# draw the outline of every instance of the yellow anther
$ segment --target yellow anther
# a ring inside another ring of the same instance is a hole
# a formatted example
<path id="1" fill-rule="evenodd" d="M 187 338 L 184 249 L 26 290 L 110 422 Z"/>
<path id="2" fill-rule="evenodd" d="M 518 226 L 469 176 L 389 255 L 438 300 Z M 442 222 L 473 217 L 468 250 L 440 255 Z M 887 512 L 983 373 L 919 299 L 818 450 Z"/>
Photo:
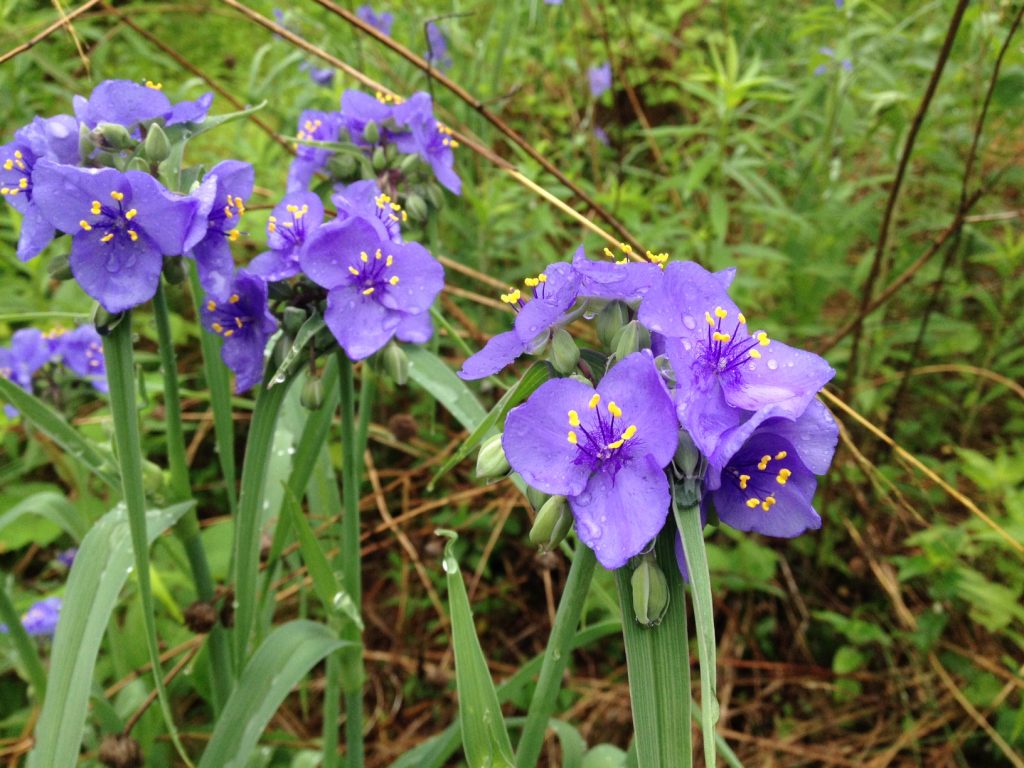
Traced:
<path id="1" fill-rule="evenodd" d="M 240 329 L 244 327 L 244 323 L 242 319 L 240 317 L 236 317 L 235 322 L 238 328 Z"/>
<path id="2" fill-rule="evenodd" d="M 92 231 L 92 226 L 84 219 L 79 222 L 82 229 L 86 231 Z"/>
<path id="3" fill-rule="evenodd" d="M 368 263 L 369 259 L 368 255 L 365 251 L 361 251 L 363 252 L 360 252 L 360 258 L 362 262 L 367 263 Z"/>
<path id="4" fill-rule="evenodd" d="M 13 160 L 9 159 L 5 161 L 3 166 L 5 170 L 9 171 L 13 170 L 14 165 Z"/>
<path id="5" fill-rule="evenodd" d="M 268 220 L 267 229 L 267 233 L 275 233 L 277 228 L 276 223 L 276 217 L 270 216 Z"/>
<path id="6" fill-rule="evenodd" d="M 224 329 L 222 325 L 219 323 L 214 322 L 211 326 L 213 330 L 217 333 L 222 333 Z"/>
<path id="7" fill-rule="evenodd" d="M 110 194 L 111 197 L 118 202 L 123 201 L 124 197 L 123 193 L 116 191 L 112 191 Z"/>
<path id="8" fill-rule="evenodd" d="M 738 314 L 738 319 L 741 324 L 746 324 L 747 321 L 745 316 L 742 312 Z"/>
<path id="9" fill-rule="evenodd" d="M 755 336 L 760 346 L 768 346 L 770 342 L 770 339 L 764 331 L 759 331 Z"/>
<path id="10" fill-rule="evenodd" d="M 715 327 L 716 323 L 709 312 L 705 311 L 705 317 L 706 321 L 710 327 Z"/>
<path id="11" fill-rule="evenodd" d="M 769 496 L 762 502 L 761 507 L 764 512 L 768 512 L 772 506 L 777 502 L 774 496 Z"/>
<path id="12" fill-rule="evenodd" d="M 239 302 L 240 300 L 240 296 L 236 293 L 237 294 L 232 294 L 229 298 L 229 303 L 234 304 Z"/>
<path id="13" fill-rule="evenodd" d="M 615 255 L 608 247 L 604 247 L 603 250 L 604 254 L 610 259 L 614 259 Z"/>
<path id="14" fill-rule="evenodd" d="M 94 215 L 99 215 L 102 211 L 102 204 L 98 201 L 94 200 L 91 204 L 91 213 Z"/>
<path id="15" fill-rule="evenodd" d="M 155 90 L 162 90 L 162 83 L 157 83 L 150 80 L 146 80 L 145 85 L 147 88 Z"/>
<path id="16" fill-rule="evenodd" d="M 392 276 L 388 281 L 390 285 L 394 286 L 398 284 L 399 282 L 399 277 L 397 276 Z"/>
<path id="17" fill-rule="evenodd" d="M 383 258 L 382 252 L 380 248 L 377 248 L 375 252 L 375 260 L 379 260 Z"/>
<path id="18" fill-rule="evenodd" d="M 599 403 L 601 398 L 599 393 L 595 393 L 590 399 L 588 403 L 588 408 L 592 410 L 596 408 Z"/>
<path id="19" fill-rule="evenodd" d="M 783 450 L 777 453 L 774 458 L 777 460 L 781 460 L 787 458 L 788 454 L 787 451 Z"/>
<path id="20" fill-rule="evenodd" d="M 129 229 L 127 232 L 130 238 L 133 242 L 137 241 L 139 237 L 137 231 Z"/>
<path id="21" fill-rule="evenodd" d="M 637 431 L 637 427 L 634 425 L 630 425 L 622 434 L 623 440 L 628 440 L 632 439 L 635 435 Z"/>
<path id="22" fill-rule="evenodd" d="M 546 274 L 544 273 L 539 273 L 538 278 L 539 282 L 547 282 L 548 278 Z"/>
<path id="23" fill-rule="evenodd" d="M 608 444 L 607 447 L 608 449 L 615 450 L 621 447 L 624 443 L 624 439 L 621 438 Z"/>
<path id="24" fill-rule="evenodd" d="M 126 220 L 130 221 L 137 216 L 137 209 L 132 208 L 124 214 Z"/>
<path id="25" fill-rule="evenodd" d="M 570 409 L 568 412 L 568 417 L 570 426 L 576 427 L 580 426 L 580 421 L 578 413 L 576 410 Z"/>
<path id="26" fill-rule="evenodd" d="M 297 213 L 299 209 L 297 205 L 291 204 L 290 204 L 286 206 L 286 211 L 293 214 Z"/>
<path id="27" fill-rule="evenodd" d="M 387 267 L 391 267 L 394 261 L 393 257 L 392 255 L 388 255 L 385 261 L 385 266 Z"/>
<path id="28" fill-rule="evenodd" d="M 746 507 L 753 509 L 759 506 L 761 502 L 758 498 L 752 497 L 746 501 Z"/>
<path id="29" fill-rule="evenodd" d="M 375 290 L 376 289 L 372 286 L 362 291 L 362 295 L 363 295 L 367 296 L 373 294 Z"/>
<path id="30" fill-rule="evenodd" d="M 360 270 L 352 266 L 348 266 L 348 270 L 352 275 L 357 276 L 360 274 Z"/>
<path id="31" fill-rule="evenodd" d="M 609 401 L 607 408 L 609 412 L 612 416 L 617 418 L 622 416 L 622 412 L 618 405 L 613 401 Z"/>
<path id="32" fill-rule="evenodd" d="M 578 445 L 578 438 L 577 434 L 573 431 L 568 431 L 568 442 L 574 445 Z"/>
<path id="33" fill-rule="evenodd" d="M 27 189 L 29 184 L 29 179 L 24 177 L 19 180 L 19 188 L 23 190 Z"/>
<path id="34" fill-rule="evenodd" d="M 103 243 L 107 243 L 111 241 L 114 237 L 114 233 L 108 233 L 100 238 L 101 242 Z"/>
<path id="35" fill-rule="evenodd" d="M 719 306 L 720 307 L 716 307 L 714 313 L 717 318 L 723 319 L 727 317 L 728 313 L 726 310 Z"/>
<path id="36" fill-rule="evenodd" d="M 238 240 L 240 236 L 240 232 L 237 228 L 229 231 L 228 237 L 231 242 L 234 242 Z"/>
<path id="37" fill-rule="evenodd" d="M 521 298 L 521 293 L 518 289 L 510 288 L 510 292 L 501 295 L 502 302 L 509 304 L 514 304 L 519 302 Z"/>
<path id="38" fill-rule="evenodd" d="M 719 332 L 716 331 L 712 336 L 713 340 L 717 342 L 727 342 L 731 340 L 731 335 Z"/>
<path id="39" fill-rule="evenodd" d="M 536 278 L 527 278 L 523 281 L 525 285 L 532 288 L 537 286 L 540 281 Z"/>
<path id="40" fill-rule="evenodd" d="M 759 359 L 762 357 L 761 353 L 757 350 L 755 349 L 751 349 L 748 354 L 751 358 L 755 359 Z"/>
<path id="41" fill-rule="evenodd" d="M 234 214 L 232 208 L 230 204 L 225 206 L 223 210 L 226 218 L 234 218 Z"/>
<path id="42" fill-rule="evenodd" d="M 213 300 L 209 300 L 207 304 L 207 307 L 208 311 L 212 311 L 216 310 L 217 306 L 216 302 Z"/>
<path id="43" fill-rule="evenodd" d="M 763 455 L 757 466 L 760 471 L 765 471 L 772 458 L 770 455 Z"/>
<path id="44" fill-rule="evenodd" d="M 779 472 L 776 478 L 777 482 L 781 485 L 786 485 L 787 480 L 791 476 L 792 472 L 788 469 L 783 468 Z"/>
<path id="45" fill-rule="evenodd" d="M 748 486 L 749 480 L 751 479 L 749 475 L 741 474 L 738 479 L 739 479 L 739 486 L 741 490 L 746 490 Z"/>
<path id="46" fill-rule="evenodd" d="M 223 335 L 227 338 L 229 338 L 234 335 L 234 329 L 225 330 Z"/>

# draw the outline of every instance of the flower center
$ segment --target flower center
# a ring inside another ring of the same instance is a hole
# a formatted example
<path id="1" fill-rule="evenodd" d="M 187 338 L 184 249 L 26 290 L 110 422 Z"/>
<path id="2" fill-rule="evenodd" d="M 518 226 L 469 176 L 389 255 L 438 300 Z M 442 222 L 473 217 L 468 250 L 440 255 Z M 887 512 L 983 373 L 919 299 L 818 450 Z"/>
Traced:
<path id="1" fill-rule="evenodd" d="M 408 214 L 398 203 L 394 202 L 390 196 L 385 193 L 381 193 L 375 199 L 377 217 L 382 221 L 390 239 L 395 240 L 396 236 L 400 235 L 400 223 L 405 223 L 408 219 Z"/>
<path id="2" fill-rule="evenodd" d="M 548 278 L 546 274 L 542 272 L 535 277 L 526 278 L 524 281 L 525 286 L 533 290 L 533 298 L 544 298 L 546 290 Z M 523 307 L 528 299 L 524 299 L 522 291 L 510 285 L 508 293 L 501 294 L 500 298 L 502 302 L 513 306 L 517 311 Z"/>
<path id="3" fill-rule="evenodd" d="M 396 286 L 399 282 L 399 277 L 395 275 L 388 276 L 388 273 L 394 262 L 394 257 L 390 255 L 385 256 L 378 247 L 372 257 L 365 251 L 360 252 L 359 266 L 349 266 L 348 270 L 352 276 L 352 282 L 361 292 L 365 296 L 370 296 L 378 292 L 384 291 L 390 286 Z"/>
<path id="4" fill-rule="evenodd" d="M 12 156 L 6 158 L 0 166 L 4 172 L 0 177 L 0 195 L 12 197 L 22 193 L 30 198 L 31 183 L 30 179 L 31 167 L 21 150 L 15 150 Z"/>
<path id="5" fill-rule="evenodd" d="M 237 332 L 245 328 L 252 320 L 251 316 L 246 315 L 239 305 L 241 298 L 239 294 L 235 293 L 230 295 L 226 306 L 211 299 L 207 303 L 207 310 L 215 314 L 215 318 L 210 327 L 215 333 L 229 339 Z"/>
<path id="6" fill-rule="evenodd" d="M 308 205 L 298 206 L 290 203 L 285 209 L 290 216 L 290 221 L 281 222 L 273 215 L 269 217 L 267 227 L 268 234 L 277 232 L 292 245 L 300 245 L 304 242 L 306 234 L 303 218 L 308 212 Z M 234 198 L 240 202 L 240 198 Z"/>
<path id="7" fill-rule="evenodd" d="M 460 144 L 457 140 L 453 138 L 453 129 L 452 129 L 439 121 L 436 123 L 437 131 L 441 138 L 441 142 L 442 146 L 454 149 L 458 148 Z"/>
<path id="8" fill-rule="evenodd" d="M 208 218 L 208 228 L 221 230 L 228 239 L 233 242 L 239 238 L 241 232 L 233 226 L 240 217 L 246 212 L 243 198 L 228 194 L 223 208 L 211 212 Z"/>
<path id="9" fill-rule="evenodd" d="M 768 512 L 776 502 L 775 494 L 778 486 L 785 486 L 793 471 L 783 463 L 788 456 L 787 451 L 781 450 L 773 455 L 765 454 L 756 462 L 751 460 L 741 464 L 726 466 L 725 476 L 731 478 L 740 491 L 747 495 L 746 506 L 751 509 L 761 508 L 763 512 Z"/>
<path id="10" fill-rule="evenodd" d="M 719 306 L 714 309 L 714 313 L 705 311 L 705 319 L 708 325 L 707 341 L 699 343 L 702 348 L 701 360 L 717 374 L 725 374 L 750 359 L 760 359 L 762 355 L 758 348 L 770 345 L 770 340 L 764 331 L 758 331 L 752 337 L 746 327 L 746 319 L 743 313 L 739 313 L 731 331 L 726 332 L 728 311 Z"/>
<path id="11" fill-rule="evenodd" d="M 576 464 L 587 463 L 595 470 L 609 460 L 616 460 L 619 464 L 625 458 L 621 449 L 636 437 L 637 427 L 633 424 L 622 429 L 622 411 L 614 401 L 609 401 L 605 409 L 607 416 L 603 415 L 600 408 L 601 394 L 595 393 L 587 403 L 587 411 L 593 411 L 592 418 L 587 418 L 588 426 L 583 425 L 579 412 L 573 409 L 568 411 L 568 423 L 571 428 L 568 432 L 568 442 L 577 447 Z"/>
<path id="12" fill-rule="evenodd" d="M 134 208 L 125 210 L 123 204 L 124 194 L 117 191 L 111 191 L 110 196 L 114 202 L 112 205 L 106 205 L 97 200 L 92 201 L 89 215 L 97 218 L 91 222 L 83 218 L 79 223 L 83 231 L 90 232 L 94 230 L 106 231 L 99 239 L 102 244 L 108 244 L 117 237 L 128 237 L 132 243 L 139 239 L 139 234 L 133 223 L 138 211 Z"/>

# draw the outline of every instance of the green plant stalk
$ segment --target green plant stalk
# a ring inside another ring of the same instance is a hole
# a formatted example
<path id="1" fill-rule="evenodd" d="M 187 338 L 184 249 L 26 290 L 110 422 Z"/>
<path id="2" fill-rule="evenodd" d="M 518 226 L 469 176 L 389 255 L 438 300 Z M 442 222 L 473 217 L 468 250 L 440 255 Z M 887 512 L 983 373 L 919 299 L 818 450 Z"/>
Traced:
<path id="1" fill-rule="evenodd" d="M 0 585 L 0 619 L 7 625 L 8 631 L 14 643 L 16 651 L 28 675 L 31 684 L 35 690 L 37 705 L 40 707 L 45 697 L 47 679 L 45 671 L 35 646 L 25 630 L 4 585 Z"/>
<path id="2" fill-rule="evenodd" d="M 233 651 L 236 671 L 244 668 L 248 644 L 258 611 L 260 529 L 264 484 L 271 453 L 278 415 L 285 397 L 294 377 L 267 389 L 269 375 L 260 385 L 250 425 L 243 464 L 233 551 L 235 600 L 236 604 Z"/>
<path id="3" fill-rule="evenodd" d="M 322 751 L 323 755 L 322 768 L 335 768 L 339 765 L 338 736 L 338 724 L 340 713 L 339 705 L 342 693 L 341 688 L 341 663 L 338 651 L 326 656 L 324 699 L 321 715 L 323 720 L 322 733 Z"/>
<path id="4" fill-rule="evenodd" d="M 154 311 L 164 385 L 164 401 L 167 453 L 170 476 L 171 503 L 193 499 L 186 456 L 185 436 L 182 422 L 179 385 L 165 289 L 161 280 L 154 298 Z M 198 598 L 210 602 L 214 597 L 214 585 L 201 537 L 197 514 L 194 507 L 186 512 L 173 529 L 182 543 L 189 561 Z M 212 704 L 215 714 L 219 713 L 230 692 L 230 657 L 224 633 L 219 625 L 213 628 L 209 637 L 212 672 Z"/>
<path id="5" fill-rule="evenodd" d="M 226 366 L 222 363 L 220 355 L 220 342 L 212 333 L 200 332 L 200 341 L 203 354 L 204 373 L 210 394 L 218 459 L 222 469 L 230 514 L 236 518 L 238 509 L 238 495 L 236 487 L 237 474 L 234 449 L 234 428 L 232 411 L 230 382 Z M 190 285 L 197 316 L 201 316 L 201 304 L 204 293 L 200 283 L 195 263 L 189 259 L 188 270 Z"/>
<path id="6" fill-rule="evenodd" d="M 675 527 L 669 524 L 658 537 L 655 551 L 658 565 L 665 575 L 669 586 L 670 602 L 662 624 L 652 628 L 643 627 L 635 620 L 629 566 L 615 571 L 621 609 L 638 764 L 646 768 L 692 768 L 692 754 L 690 678 L 685 590 L 675 559 L 674 546 Z"/>
<path id="7" fill-rule="evenodd" d="M 359 495 L 363 446 L 358 444 L 360 435 L 356 427 L 354 371 L 352 363 L 340 348 L 337 355 L 341 387 L 340 398 L 342 453 L 343 511 L 340 528 L 340 554 L 338 563 L 342 570 L 344 590 L 361 613 L 361 569 Z M 354 644 L 352 648 L 343 652 L 344 656 L 341 672 L 345 694 L 347 762 L 348 768 L 362 768 L 364 761 L 363 728 L 363 694 L 364 670 L 362 636 L 358 628 L 348 622 L 343 629 L 341 638 Z"/>
<path id="8" fill-rule="evenodd" d="M 168 696 L 164 684 L 156 627 L 155 610 L 152 592 L 148 546 L 145 492 L 143 478 L 143 457 L 135 396 L 135 375 L 131 333 L 131 313 L 129 310 L 103 340 L 103 348 L 107 371 L 110 407 L 113 420 L 118 463 L 121 475 L 123 499 L 128 515 L 140 599 L 142 603 L 147 648 L 160 707 L 170 738 L 186 765 L 192 765 L 178 736 Z"/>
<path id="9" fill-rule="evenodd" d="M 532 768 L 538 764 L 545 734 L 571 653 L 576 632 L 593 575 L 596 559 L 592 550 L 580 542 L 576 548 L 545 652 L 539 678 L 531 700 L 515 756 L 517 768 Z"/>

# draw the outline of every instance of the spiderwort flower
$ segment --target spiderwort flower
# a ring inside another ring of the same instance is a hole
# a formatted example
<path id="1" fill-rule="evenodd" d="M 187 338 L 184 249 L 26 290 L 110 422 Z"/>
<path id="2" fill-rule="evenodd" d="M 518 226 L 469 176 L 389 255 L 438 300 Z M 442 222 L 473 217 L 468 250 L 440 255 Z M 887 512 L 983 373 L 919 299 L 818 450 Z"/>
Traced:
<path id="1" fill-rule="evenodd" d="M 16 140 L 0 147 L 0 196 L 22 215 L 21 229 L 17 249 L 17 257 L 22 261 L 28 261 L 44 250 L 54 237 L 54 228 L 44 213 L 36 203 L 34 195 L 33 172 L 37 157 L 26 141 Z"/>
<path id="2" fill-rule="evenodd" d="M 590 67 L 588 71 L 588 79 L 591 96 L 595 99 L 599 98 L 611 88 L 612 84 L 612 71 L 610 62 L 606 61 L 597 66 Z"/>
<path id="3" fill-rule="evenodd" d="M 259 276 L 240 270 L 228 285 L 226 293 L 217 296 L 208 294 L 201 313 L 203 326 L 223 339 L 221 354 L 223 361 L 236 375 L 236 392 L 245 392 L 261 380 L 264 367 L 264 352 L 268 339 L 277 329 L 277 322 L 269 312 L 267 283 Z"/>
<path id="4" fill-rule="evenodd" d="M 308 72 L 311 80 L 316 84 L 322 87 L 330 87 L 333 83 L 335 75 L 335 71 L 331 68 L 325 68 L 319 67 L 311 62 L 307 61 L 300 64 L 300 69 Z"/>
<path id="5" fill-rule="evenodd" d="M 212 92 L 205 94 L 195 101 L 187 101 L 173 105 L 163 92 L 161 84 L 148 81 L 144 85 L 128 80 L 108 80 L 99 84 L 87 99 L 77 95 L 73 97 L 73 106 L 76 117 L 90 128 L 94 128 L 101 123 L 112 123 L 130 127 L 145 121 L 163 118 L 166 125 L 188 122 L 200 122 L 206 117 L 213 98 Z"/>
<path id="6" fill-rule="evenodd" d="M 53 354 L 58 357 L 65 366 L 77 375 L 89 381 L 97 391 L 104 393 L 108 392 L 108 387 L 102 341 L 96 329 L 90 325 L 83 325 L 71 331 L 56 330 L 48 334 Z"/>
<path id="7" fill-rule="evenodd" d="M 370 223 L 381 238 L 397 243 L 402 243 L 401 224 L 408 220 L 408 213 L 387 194 L 381 192 L 375 180 L 361 180 L 345 186 L 339 184 L 330 198 L 337 208 L 338 219 L 343 221 L 350 217 L 360 218 Z"/>
<path id="8" fill-rule="evenodd" d="M 31 636 L 52 636 L 56 631 L 63 600 L 59 597 L 50 597 L 37 602 L 31 606 L 22 618 L 22 624 L 27 634 Z"/>
<path id="9" fill-rule="evenodd" d="M 341 346 L 352 360 L 360 360 L 380 350 L 393 336 L 404 342 L 424 343 L 433 334 L 428 309 L 445 283 L 443 268 L 422 245 L 415 243 L 398 244 L 382 238 L 370 223 L 357 217 L 321 226 L 309 239 L 300 255 L 301 268 L 315 282 L 328 290 L 328 301 L 325 320 Z"/>
<path id="10" fill-rule="evenodd" d="M 592 298 L 628 301 L 638 300 L 646 294 L 655 283 L 661 279 L 663 270 L 668 258 L 667 254 L 654 254 L 648 251 L 646 263 L 630 261 L 627 256 L 618 259 L 608 247 L 603 251 L 612 260 L 608 262 L 595 261 L 587 258 L 582 244 L 573 255 L 572 267 L 580 278 L 580 294 Z M 623 245 L 624 252 L 628 255 L 632 250 L 628 245 Z"/>
<path id="11" fill-rule="evenodd" d="M 390 36 L 394 21 L 394 17 L 392 13 L 384 11 L 376 13 L 370 5 L 364 4 L 357 9 L 357 16 L 365 22 L 386 36 Z"/>
<path id="12" fill-rule="evenodd" d="M 525 284 L 534 294 L 528 301 L 520 289 L 512 288 L 500 298 L 518 312 L 513 330 L 493 336 L 480 351 L 467 358 L 458 374 L 461 379 L 474 380 L 495 374 L 524 354 L 542 348 L 547 342 L 552 328 L 565 321 L 568 310 L 574 305 L 579 294 L 579 276 L 570 264 L 561 261 L 548 266 L 538 277 L 527 278 Z"/>
<path id="13" fill-rule="evenodd" d="M 34 328 L 24 328 L 12 334 L 10 348 L 0 348 L 0 378 L 8 379 L 26 392 L 32 393 L 32 377 L 41 367 L 51 360 L 53 353 L 48 341 L 42 332 Z M 6 405 L 5 412 L 11 419 L 19 413 L 12 406 Z"/>
<path id="14" fill-rule="evenodd" d="M 75 165 L 81 161 L 79 146 L 79 120 L 69 115 L 58 115 L 50 118 L 34 117 L 32 122 L 15 132 L 15 139 L 27 144 L 36 157 L 45 157 L 59 163 Z"/>
<path id="15" fill-rule="evenodd" d="M 78 547 L 71 547 L 62 551 L 57 555 L 56 560 L 62 564 L 65 568 L 71 568 L 78 552 Z"/>
<path id="16" fill-rule="evenodd" d="M 406 116 L 400 118 L 396 113 L 396 109 L 406 102 L 403 98 L 378 91 L 374 96 L 354 89 L 349 89 L 342 93 L 340 119 L 354 144 L 365 149 L 371 147 L 364 135 L 368 124 L 373 121 L 378 127 L 379 138 L 376 144 L 397 143 L 401 152 L 413 152 L 412 145 L 401 141 L 405 133 L 403 128 L 408 119 L 409 110 L 414 108 L 418 101 L 411 107 L 406 107 Z"/>
<path id="17" fill-rule="evenodd" d="M 85 292 L 98 301 L 108 312 L 117 313 L 148 301 L 156 293 L 165 256 L 179 255 L 190 249 L 205 233 L 202 219 L 195 221 L 199 204 L 196 199 L 173 195 L 148 174 L 135 171 L 121 173 L 112 169 L 80 169 L 44 160 L 38 162 L 33 173 L 34 200 L 54 227 L 73 236 L 70 257 L 71 271 Z"/>
<path id="18" fill-rule="evenodd" d="M 639 321 L 652 331 L 661 334 L 676 377 L 677 407 L 680 421 L 706 456 L 713 456 L 724 433 L 740 424 L 749 414 L 771 408 L 771 415 L 793 419 L 800 415 L 821 388 L 835 373 L 821 357 L 771 340 L 764 331 L 749 331 L 746 318 L 724 290 L 733 273 L 713 274 L 693 263 L 669 263 L 661 280 L 655 283 L 644 297 L 639 310 Z"/>
<path id="19" fill-rule="evenodd" d="M 425 57 L 428 62 L 439 69 L 446 70 L 450 68 L 452 64 L 452 60 L 449 54 L 447 41 L 439 26 L 433 20 L 426 24 L 425 30 L 428 44 L 428 49 Z"/>
<path id="20" fill-rule="evenodd" d="M 273 210 L 267 224 L 267 239 L 270 250 L 258 255 L 248 266 L 249 271 L 262 277 L 270 283 L 290 278 L 300 273 L 299 253 L 311 233 L 321 225 L 324 217 L 324 207 L 318 195 L 304 191 L 287 194 Z"/>
<path id="21" fill-rule="evenodd" d="M 240 237 L 239 220 L 246 210 L 244 201 L 251 196 L 254 184 L 254 168 L 248 163 L 228 159 L 217 164 L 207 173 L 195 196 L 200 202 L 200 213 L 205 214 L 206 230 L 202 238 L 192 247 L 192 255 L 196 260 L 202 285 L 207 292 L 222 294 L 232 277 L 234 265 L 230 244 Z"/>
<path id="22" fill-rule="evenodd" d="M 394 111 L 399 119 L 405 118 L 411 133 L 411 145 L 404 148 L 401 141 L 395 143 L 401 151 L 418 154 L 422 160 L 430 166 L 439 183 L 456 195 L 461 195 L 461 179 L 454 170 L 454 151 L 460 144 L 454 137 L 452 129 L 434 118 L 432 105 L 428 94 L 416 94 L 421 104 L 425 102 L 426 106 L 414 111 L 404 112 L 402 108 L 413 102 L 412 98 Z"/>
<path id="23" fill-rule="evenodd" d="M 648 353 L 631 354 L 613 367 L 596 388 L 572 378 L 547 381 L 508 415 L 502 440 L 509 463 L 530 486 L 547 493 L 568 497 L 581 540 L 595 552 L 598 560 L 608 569 L 616 569 L 641 552 L 663 527 L 669 510 L 669 485 L 663 469 L 672 459 L 678 440 L 678 425 L 671 400 Z"/>
<path id="24" fill-rule="evenodd" d="M 289 169 L 287 188 L 288 193 L 307 190 L 315 173 L 325 167 L 330 157 L 334 154 L 333 150 L 299 143 L 303 141 L 337 142 L 341 125 L 341 117 L 337 113 L 312 110 L 307 110 L 300 114 L 296 136 L 299 140 L 294 146 L 296 154 Z"/>

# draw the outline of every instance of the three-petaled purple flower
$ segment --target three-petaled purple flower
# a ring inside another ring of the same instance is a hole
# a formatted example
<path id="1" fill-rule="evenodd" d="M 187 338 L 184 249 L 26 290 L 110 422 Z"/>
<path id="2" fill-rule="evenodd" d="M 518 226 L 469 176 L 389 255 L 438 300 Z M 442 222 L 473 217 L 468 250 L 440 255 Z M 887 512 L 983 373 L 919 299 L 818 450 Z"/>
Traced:
<path id="1" fill-rule="evenodd" d="M 90 382 L 97 391 L 105 393 L 109 391 L 101 337 L 93 325 L 82 325 L 70 331 L 57 330 L 44 335 L 50 340 L 51 354 L 59 358 L 62 363 L 74 373 Z"/>
<path id="2" fill-rule="evenodd" d="M 670 491 L 664 470 L 674 455 L 678 440 L 678 425 L 671 400 L 649 353 L 639 352 L 625 357 L 602 379 L 596 388 L 572 378 L 547 381 L 507 416 L 502 442 L 509 464 L 531 486 L 544 492 L 566 496 L 574 515 L 580 539 L 595 552 L 598 560 L 608 569 L 618 568 L 647 547 L 664 525 L 669 511 Z"/>
<path id="3" fill-rule="evenodd" d="M 408 220 L 407 212 L 387 194 L 382 193 L 375 180 L 361 180 L 345 186 L 338 185 L 330 198 L 337 208 L 338 220 L 343 221 L 351 217 L 360 218 L 370 223 L 381 238 L 397 243 L 403 242 L 400 225 Z"/>
<path id="4" fill-rule="evenodd" d="M 249 271 L 262 277 L 270 283 L 290 278 L 300 273 L 299 253 L 311 233 L 321 225 L 324 217 L 324 207 L 318 195 L 304 191 L 287 194 L 274 208 L 267 224 L 267 239 L 270 250 L 259 254 L 248 266 Z"/>
<path id="5" fill-rule="evenodd" d="M 429 165 L 438 181 L 455 195 L 461 194 L 461 180 L 454 170 L 454 149 L 460 145 L 454 137 L 452 129 L 435 118 L 431 97 L 426 92 L 418 92 L 394 109 L 394 116 L 399 124 L 407 127 L 411 135 L 404 145 L 401 140 L 396 142 L 400 151 L 418 154 L 422 160 Z"/>
<path id="6" fill-rule="evenodd" d="M 34 200 L 53 227 L 73 236 L 70 258 L 72 272 L 82 288 L 109 312 L 120 312 L 148 301 L 157 291 L 164 257 L 183 254 L 206 234 L 205 221 L 197 216 L 198 200 L 172 194 L 150 175 L 136 171 L 121 173 L 112 169 L 82 169 L 59 164 L 43 159 L 38 162 L 33 173 Z"/>
<path id="7" fill-rule="evenodd" d="M 425 57 L 428 62 L 439 69 L 446 70 L 451 67 L 452 63 L 451 57 L 449 53 L 447 41 L 439 26 L 433 20 L 426 23 L 425 31 L 428 45 L 428 49 Z"/>
<path id="8" fill-rule="evenodd" d="M 323 168 L 334 153 L 332 149 L 304 144 L 295 143 L 296 154 L 289 169 L 287 188 L 288 193 L 308 190 L 314 174 Z M 296 136 L 300 141 L 337 142 L 342 121 L 338 113 L 313 110 L 307 110 L 300 114 Z"/>
<path id="9" fill-rule="evenodd" d="M 217 294 L 223 293 L 232 278 L 234 265 L 230 244 L 240 237 L 239 221 L 245 210 L 245 201 L 251 196 L 254 184 L 254 170 L 251 164 L 235 160 L 226 160 L 217 164 L 208 172 L 199 188 L 193 195 L 200 201 L 199 215 L 205 216 L 207 228 L 204 236 L 192 247 L 192 254 L 196 261 L 201 282 L 205 291 Z"/>
<path id="10" fill-rule="evenodd" d="M 418 243 L 395 243 L 381 237 L 371 224 L 359 218 L 354 217 L 322 226 L 310 237 L 300 255 L 301 268 L 314 282 L 329 290 L 325 321 L 351 360 L 360 360 L 379 350 L 393 337 L 413 343 L 424 343 L 432 334 L 432 326 L 428 310 L 445 283 L 443 267 Z"/>
<path id="11" fill-rule="evenodd" d="M 732 272 L 713 274 L 692 262 L 669 264 L 662 278 L 645 295 L 639 310 L 639 321 L 652 331 L 661 334 L 676 377 L 678 417 L 702 452 L 714 462 L 720 440 L 754 413 L 755 419 L 776 416 L 792 419 L 798 417 L 835 371 L 817 355 L 770 340 L 765 331 L 749 331 L 745 315 L 741 313 L 725 291 Z"/>
<path id="12" fill-rule="evenodd" d="M 240 270 L 228 285 L 224 293 L 217 295 L 208 294 L 201 313 L 203 326 L 223 339 L 221 354 L 223 361 L 236 375 L 236 392 L 246 391 L 261 381 L 265 362 L 264 351 L 269 338 L 277 329 L 277 322 L 269 312 L 267 285 L 261 277 Z"/>
<path id="13" fill-rule="evenodd" d="M 588 75 L 589 87 L 591 95 L 594 99 L 598 99 L 612 87 L 612 71 L 610 62 L 606 61 L 599 65 L 590 67 L 588 71 Z"/>
<path id="14" fill-rule="evenodd" d="M 12 334 L 10 348 L 0 348 L 0 377 L 9 380 L 25 391 L 32 393 L 32 376 L 53 357 L 53 352 L 48 340 L 42 332 L 34 328 L 23 328 Z M 10 405 L 5 405 L 5 413 L 12 418 L 19 412 Z"/>
<path id="15" fill-rule="evenodd" d="M 107 80 L 97 86 L 87 99 L 77 95 L 72 99 L 75 114 L 79 120 L 90 128 L 94 128 L 100 123 L 112 123 L 130 127 L 145 121 L 163 118 L 166 125 L 190 122 L 200 122 L 205 119 L 213 99 L 212 93 L 207 93 L 195 100 L 172 104 L 163 92 L 160 84 L 147 81 L 145 85 L 126 80 Z"/>
<path id="16" fill-rule="evenodd" d="M 27 261 L 39 254 L 54 238 L 54 228 L 34 198 L 33 170 L 38 157 L 29 147 L 27 142 L 16 139 L 0 148 L 0 196 L 22 215 L 21 229 L 17 249 L 17 257 L 22 261 Z"/>
<path id="17" fill-rule="evenodd" d="M 54 635 L 56 630 L 62 605 L 62 597 L 51 597 L 38 601 L 32 605 L 22 617 L 22 624 L 28 636 L 41 637 Z M 9 629 L 4 625 L 0 625 L 0 631 L 7 633 Z"/>

